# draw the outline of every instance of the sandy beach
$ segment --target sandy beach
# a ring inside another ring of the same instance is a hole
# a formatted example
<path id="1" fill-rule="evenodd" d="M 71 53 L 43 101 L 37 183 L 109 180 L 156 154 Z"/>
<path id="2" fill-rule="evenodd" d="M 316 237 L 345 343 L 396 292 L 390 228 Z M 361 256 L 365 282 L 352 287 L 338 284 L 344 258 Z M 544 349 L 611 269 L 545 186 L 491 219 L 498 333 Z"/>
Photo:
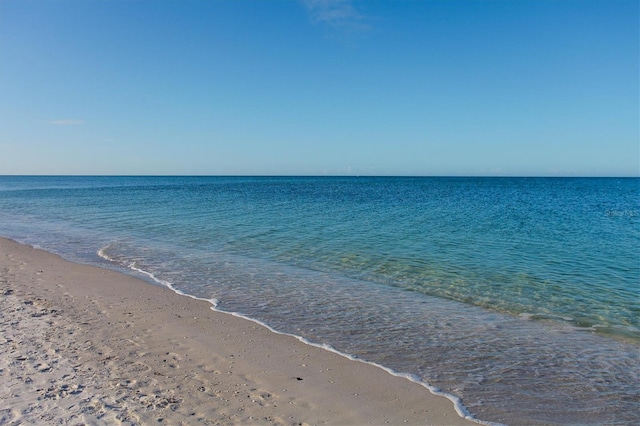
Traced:
<path id="1" fill-rule="evenodd" d="M 2 331 L 0 339 L 0 424 L 285 424 L 412 424 L 451 425 L 474 424 L 458 416 L 451 401 L 432 394 L 424 387 L 371 365 L 351 360 L 337 354 L 305 344 L 290 336 L 277 334 L 254 322 L 212 310 L 209 303 L 178 295 L 172 291 L 117 272 L 69 262 L 53 254 L 0 238 L 0 320 Z"/>

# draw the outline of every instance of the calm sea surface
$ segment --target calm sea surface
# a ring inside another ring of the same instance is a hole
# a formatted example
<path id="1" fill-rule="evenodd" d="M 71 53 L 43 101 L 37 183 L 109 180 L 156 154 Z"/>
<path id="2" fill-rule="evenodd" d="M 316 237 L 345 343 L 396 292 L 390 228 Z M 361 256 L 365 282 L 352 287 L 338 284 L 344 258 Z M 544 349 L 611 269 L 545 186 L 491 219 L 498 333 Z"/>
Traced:
<path id="1" fill-rule="evenodd" d="M 271 177 L 0 177 L 0 235 L 56 252 L 71 260 L 123 270 L 197 297 L 217 300 L 218 309 L 248 316 L 269 326 L 417 378 L 461 398 L 466 408 L 479 419 L 510 424 L 640 424 L 640 178 L 395 178 Z"/>

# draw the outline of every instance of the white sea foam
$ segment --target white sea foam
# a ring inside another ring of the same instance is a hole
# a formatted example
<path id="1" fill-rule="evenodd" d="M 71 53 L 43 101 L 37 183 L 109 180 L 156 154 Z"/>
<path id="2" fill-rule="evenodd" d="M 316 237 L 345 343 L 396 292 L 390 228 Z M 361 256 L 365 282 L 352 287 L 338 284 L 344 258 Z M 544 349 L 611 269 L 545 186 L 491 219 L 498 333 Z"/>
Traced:
<path id="1" fill-rule="evenodd" d="M 118 261 L 107 254 L 106 251 L 110 246 L 110 244 L 97 251 L 98 256 L 110 262 L 118 264 L 147 277 L 153 281 L 174 291 L 176 294 L 207 302 L 211 304 L 211 310 L 230 315 L 250 321 L 264 327 L 273 333 L 292 337 L 307 345 L 326 350 L 353 361 L 365 363 L 381 369 L 394 376 L 406 379 L 424 387 L 434 395 L 444 397 L 451 401 L 457 414 L 461 417 L 472 422 L 488 426 L 505 426 L 500 423 L 485 421 L 475 418 L 463 404 L 462 400 L 458 397 L 452 394 L 443 391 L 439 388 L 426 383 L 417 376 L 412 374 L 398 372 L 380 364 L 361 359 L 349 354 L 342 352 L 327 344 L 316 343 L 295 334 L 278 331 L 266 323 L 237 312 L 230 312 L 222 310 L 218 308 L 219 300 L 215 298 L 209 299 L 195 296 L 184 292 L 176 288 L 171 282 L 164 280 L 145 270 L 137 266 L 135 261 L 126 263 Z"/>
<path id="2" fill-rule="evenodd" d="M 100 257 L 110 262 L 117 263 L 149 278 L 153 281 L 172 290 L 179 295 L 189 297 L 196 300 L 200 300 L 208 302 L 212 304 L 214 308 L 217 308 L 219 302 L 216 298 L 209 299 L 197 297 L 184 292 L 178 289 L 170 282 L 157 277 L 153 274 L 137 266 L 135 261 L 128 263 L 119 262 L 106 254 L 106 250 L 110 246 L 108 245 L 99 250 L 97 253 Z"/>

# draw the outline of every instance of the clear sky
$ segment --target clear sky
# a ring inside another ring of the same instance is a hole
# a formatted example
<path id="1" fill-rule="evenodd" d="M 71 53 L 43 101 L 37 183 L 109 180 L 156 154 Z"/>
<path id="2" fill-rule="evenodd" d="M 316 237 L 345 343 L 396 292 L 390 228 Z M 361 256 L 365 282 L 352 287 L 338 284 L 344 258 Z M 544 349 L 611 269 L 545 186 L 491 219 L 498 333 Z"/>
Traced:
<path id="1" fill-rule="evenodd" d="M 423 0 L 267 0 L 257 1 L 191 0 L 0 0 L 0 174 L 88 174 L 447 175 L 638 176 L 640 167 L 639 0 Z"/>

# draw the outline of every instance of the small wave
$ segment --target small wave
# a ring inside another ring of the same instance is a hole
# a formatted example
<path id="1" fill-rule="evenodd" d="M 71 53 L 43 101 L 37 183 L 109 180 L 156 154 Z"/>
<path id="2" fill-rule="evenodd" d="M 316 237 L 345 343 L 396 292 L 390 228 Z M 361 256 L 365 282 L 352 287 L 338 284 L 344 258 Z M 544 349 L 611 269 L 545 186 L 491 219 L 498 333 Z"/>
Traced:
<path id="1" fill-rule="evenodd" d="M 575 318 L 560 315 L 543 313 L 520 313 L 518 317 L 528 320 L 555 320 L 567 322 L 573 322 Z"/>
<path id="2" fill-rule="evenodd" d="M 106 250 L 108 250 L 111 246 L 111 244 L 109 244 L 104 247 L 100 248 L 97 252 L 98 256 L 110 262 L 112 262 L 117 263 L 115 259 L 106 254 Z"/>
<path id="3" fill-rule="evenodd" d="M 563 331 L 569 332 L 594 333 L 599 333 L 612 336 L 622 341 L 632 342 L 637 344 L 637 340 L 640 333 L 640 328 L 630 325 L 602 324 L 593 324 L 587 325 L 579 324 L 579 321 L 572 317 L 545 313 L 525 313 L 518 314 L 518 317 L 527 321 L 551 321 L 561 326 Z"/>

